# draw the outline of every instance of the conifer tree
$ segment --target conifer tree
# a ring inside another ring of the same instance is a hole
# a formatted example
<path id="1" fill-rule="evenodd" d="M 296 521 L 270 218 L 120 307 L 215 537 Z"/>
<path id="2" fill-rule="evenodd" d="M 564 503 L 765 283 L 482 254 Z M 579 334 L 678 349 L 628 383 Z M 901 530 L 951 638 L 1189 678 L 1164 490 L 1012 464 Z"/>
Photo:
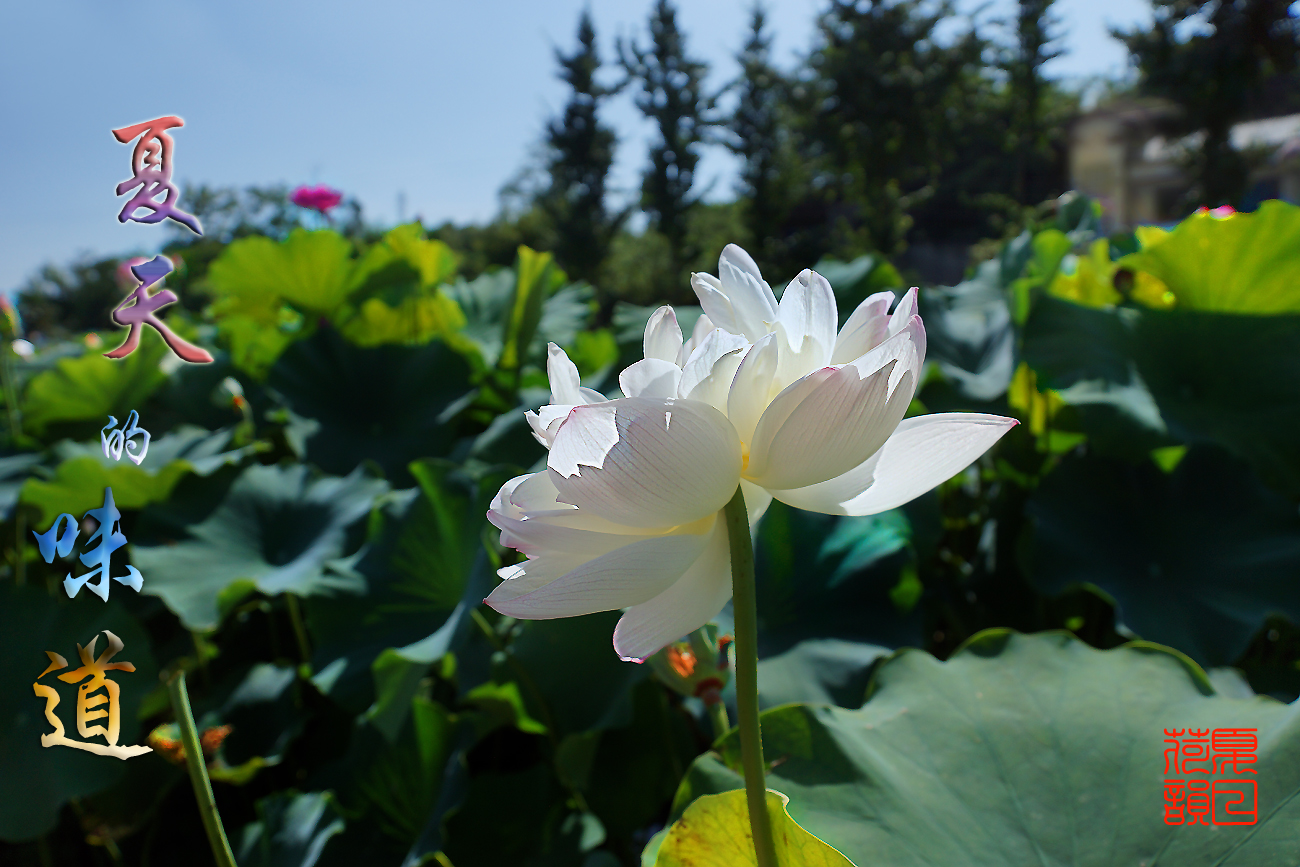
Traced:
<path id="1" fill-rule="evenodd" d="M 1012 146 L 1015 160 L 1014 193 L 1016 200 L 1023 204 L 1035 199 L 1040 191 L 1035 181 L 1045 163 L 1050 159 L 1048 133 L 1044 120 L 1046 92 L 1049 86 L 1042 74 L 1042 65 L 1061 54 L 1052 44 L 1056 38 L 1053 31 L 1059 21 L 1050 13 L 1054 0 L 1019 0 L 1015 26 L 1015 45 L 1004 65 L 1008 76 Z"/>
<path id="2" fill-rule="evenodd" d="M 781 125 L 784 99 L 784 80 L 771 63 L 771 39 L 765 31 L 766 16 L 762 5 L 755 5 L 751 13 L 749 38 L 737 58 L 741 66 L 741 75 L 733 85 L 738 91 L 737 105 L 730 119 L 729 127 L 734 137 L 728 147 L 744 161 L 740 171 L 738 191 L 745 201 L 745 220 L 754 253 L 771 255 L 771 248 L 776 244 L 786 209 L 785 144 Z"/>
<path id="3" fill-rule="evenodd" d="M 1295 109 L 1297 59 L 1300 54 L 1300 23 L 1287 0 L 1154 0 L 1155 14 L 1151 29 L 1114 34 L 1125 40 L 1140 74 L 1139 89 L 1148 95 L 1167 98 L 1179 106 L 1182 116 L 1176 132 L 1203 132 L 1201 145 L 1192 166 L 1196 182 L 1193 204 L 1238 204 L 1248 185 L 1247 159 L 1231 145 L 1231 126 L 1253 114 L 1281 114 Z M 1198 26 L 1182 39 L 1185 25 L 1195 22 Z"/>
<path id="4" fill-rule="evenodd" d="M 668 240 L 676 272 L 681 270 L 694 252 L 687 249 L 687 214 L 698 200 L 692 193 L 700 146 L 706 139 L 707 128 L 714 123 L 711 115 L 715 100 L 704 93 L 703 84 L 708 68 L 704 62 L 690 58 L 686 50 L 685 35 L 678 27 L 675 8 L 669 0 L 657 0 L 649 20 L 651 45 L 644 51 L 634 43 L 628 46 L 620 45 L 621 58 L 630 77 L 639 83 L 640 91 L 635 103 L 641 112 L 656 123 L 659 137 L 650 146 L 650 163 L 643 176 L 642 206 L 650 216 L 652 226 Z"/>
<path id="5" fill-rule="evenodd" d="M 956 157 L 954 128 L 965 106 L 964 93 L 978 82 L 984 43 L 972 30 L 950 41 L 936 40 L 936 27 L 952 13 L 949 5 L 914 0 L 833 0 L 819 21 L 820 44 L 810 59 L 810 103 L 805 124 L 810 157 L 820 164 L 820 184 L 845 212 L 853 212 L 861 245 L 890 256 L 900 250 L 911 222 L 909 211 L 932 195 L 942 169 Z"/>
<path id="6" fill-rule="evenodd" d="M 606 205 L 606 181 L 614 157 L 616 137 L 613 131 L 599 122 L 598 113 L 601 103 L 620 88 L 602 86 L 596 79 L 600 66 L 596 37 L 589 10 L 584 10 L 579 19 L 576 49 L 569 55 L 556 48 L 556 59 L 560 67 L 559 77 L 571 87 L 571 93 L 562 115 L 549 123 L 546 132 L 550 181 L 540 203 L 553 224 L 557 237 L 553 248 L 558 261 L 571 276 L 595 282 L 598 270 L 606 255 L 612 238 L 622 221 L 622 215 L 610 215 Z"/>

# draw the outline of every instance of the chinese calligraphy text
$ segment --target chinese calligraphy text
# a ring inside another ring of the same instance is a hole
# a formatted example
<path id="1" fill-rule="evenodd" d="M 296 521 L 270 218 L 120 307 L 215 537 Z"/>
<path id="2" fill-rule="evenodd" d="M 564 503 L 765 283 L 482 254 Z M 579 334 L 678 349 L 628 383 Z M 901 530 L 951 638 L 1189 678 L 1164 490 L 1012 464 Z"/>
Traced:
<path id="1" fill-rule="evenodd" d="M 117 421 L 113 415 L 109 416 L 110 421 L 101 431 L 101 443 L 105 457 L 114 460 L 120 460 L 125 445 L 127 457 L 138 466 L 145 458 L 150 440 L 149 432 L 138 426 L 139 417 L 137 411 L 131 410 L 122 429 L 116 429 Z M 142 441 L 137 443 L 132 440 L 137 435 L 142 437 Z"/>
<path id="2" fill-rule="evenodd" d="M 76 580 L 69 573 L 62 584 L 69 598 L 75 598 L 83 585 L 104 600 L 108 600 L 110 560 L 112 553 L 126 544 L 127 540 L 120 530 L 120 513 L 115 507 L 111 488 L 106 488 L 103 507 L 87 511 L 86 516 L 98 522 L 98 526 L 88 541 L 92 543 L 98 539 L 100 544 L 81 554 L 79 558 L 84 565 L 94 567 Z M 32 531 L 37 540 L 40 553 L 46 563 L 52 563 L 56 551 L 61 558 L 70 553 L 79 534 L 79 526 L 73 515 L 65 513 L 58 516 L 45 534 Z M 113 580 L 139 591 L 142 585 L 142 576 L 135 567 L 127 565 L 128 574 L 124 576 L 111 576 Z M 100 579 L 94 584 L 87 583 L 96 576 Z M 61 525 L 64 531 L 59 534 Z"/>
<path id="3" fill-rule="evenodd" d="M 175 116 L 168 116 L 113 130 L 114 137 L 123 144 L 138 138 L 132 156 L 133 177 L 117 185 L 116 194 L 121 196 L 138 187 L 138 191 L 124 206 L 118 216 L 119 222 L 134 221 L 144 223 L 156 223 L 169 218 L 186 226 L 196 234 L 203 234 L 198 218 L 175 207 L 179 192 L 171 182 L 173 140 L 166 130 L 183 126 L 183 120 Z M 138 217 L 135 212 L 142 208 L 152 212 Z M 156 200 L 159 195 L 163 196 L 161 201 Z"/>
<path id="4" fill-rule="evenodd" d="M 157 317 L 155 311 L 178 300 L 176 294 L 167 288 L 150 295 L 147 289 L 160 281 L 173 270 L 173 265 L 167 257 L 160 255 L 153 259 L 131 267 L 131 272 L 140 283 L 112 312 L 112 319 L 117 324 L 130 326 L 130 330 L 124 342 L 117 348 L 105 354 L 108 358 L 122 358 L 134 351 L 139 345 L 141 328 L 145 323 L 156 329 L 170 348 L 183 360 L 194 363 L 210 363 L 214 359 L 207 351 L 182 339 Z"/>
<path id="5" fill-rule="evenodd" d="M 1258 745 L 1257 729 L 1235 728 L 1195 729 L 1164 729 L 1165 742 L 1164 820 L 1169 825 L 1254 825 L 1258 819 L 1257 784 L 1254 776 Z"/>
<path id="6" fill-rule="evenodd" d="M 87 647 L 77 646 L 82 667 L 58 676 L 58 680 L 68 683 L 79 683 L 76 712 L 77 730 L 82 738 L 103 737 L 107 745 L 72 740 L 65 736 L 64 726 L 54 712 L 61 700 L 54 687 L 33 682 L 34 694 L 46 700 L 45 716 L 55 730 L 41 736 L 42 747 L 58 745 L 71 747 L 123 760 L 152 751 L 150 746 L 122 746 L 117 743 L 120 731 L 119 685 L 105 676 L 110 671 L 135 672 L 135 666 L 129 662 L 109 662 L 124 647 L 122 641 L 110 631 L 103 630 L 109 645 L 97 659 L 93 656 L 99 635 L 92 638 Z M 52 671 L 58 671 L 68 666 L 66 659 L 58 653 L 46 651 L 51 663 L 38 677 L 37 681 Z M 96 720 L 106 720 L 105 724 L 90 725 Z"/>

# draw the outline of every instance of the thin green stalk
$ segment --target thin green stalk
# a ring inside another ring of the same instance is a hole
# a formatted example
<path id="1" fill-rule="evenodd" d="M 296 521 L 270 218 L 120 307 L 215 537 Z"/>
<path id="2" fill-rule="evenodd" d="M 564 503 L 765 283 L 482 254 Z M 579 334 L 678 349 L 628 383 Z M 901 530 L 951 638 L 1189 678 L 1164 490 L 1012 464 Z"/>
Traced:
<path id="1" fill-rule="evenodd" d="M 287 607 L 299 651 L 301 663 L 300 668 L 307 667 L 304 677 L 310 677 L 310 649 L 300 605 L 297 596 L 291 592 L 286 592 L 285 595 Z"/>
<path id="2" fill-rule="evenodd" d="M 15 516 L 16 542 L 15 583 L 19 586 L 24 586 L 26 581 L 25 552 L 26 548 L 25 535 L 27 531 L 24 511 L 21 505 L 17 505 L 14 511 Z"/>
<path id="3" fill-rule="evenodd" d="M 11 441 L 22 440 L 21 413 L 17 400 L 17 394 L 10 365 L 13 355 L 13 351 L 9 345 L 0 345 L 0 374 L 3 378 L 4 394 L 8 417 Z"/>
<path id="4" fill-rule="evenodd" d="M 748 809 L 755 850 L 757 867 L 778 867 L 770 818 L 766 803 L 765 766 L 762 749 L 758 702 L 756 593 L 753 549 L 743 491 L 739 486 L 724 511 L 729 539 L 733 586 L 733 599 L 736 657 L 735 676 L 739 733 Z"/>
<path id="5" fill-rule="evenodd" d="M 715 740 L 724 736 L 730 732 L 731 726 L 725 704 L 720 699 L 715 702 L 706 704 L 710 720 L 712 724 Z"/>
<path id="6" fill-rule="evenodd" d="M 236 863 L 217 809 L 196 725 L 193 717 L 185 684 L 184 671 L 178 671 L 167 682 L 168 691 L 181 736 L 187 768 L 194 790 L 201 818 L 207 834 L 217 867 L 236 867 Z"/>

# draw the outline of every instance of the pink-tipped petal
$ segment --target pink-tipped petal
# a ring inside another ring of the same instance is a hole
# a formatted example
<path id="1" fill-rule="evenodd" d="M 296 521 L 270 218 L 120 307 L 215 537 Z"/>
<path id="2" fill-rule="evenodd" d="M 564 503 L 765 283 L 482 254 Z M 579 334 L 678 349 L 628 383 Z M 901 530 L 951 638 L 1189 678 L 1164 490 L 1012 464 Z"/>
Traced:
<path id="1" fill-rule="evenodd" d="M 941 413 L 920 416 L 902 421 L 883 447 L 865 463 L 835 479 L 796 490 L 771 490 L 775 498 L 797 508 L 830 514 L 853 515 L 871 515 L 900 506 L 960 473 L 1018 423 L 1015 419 L 976 413 Z"/>
<path id="2" fill-rule="evenodd" d="M 847 363 L 859 357 L 881 343 L 888 335 L 889 316 L 888 311 L 896 298 L 892 292 L 886 291 L 871 295 L 858 306 L 839 333 L 831 360 L 832 364 Z"/>

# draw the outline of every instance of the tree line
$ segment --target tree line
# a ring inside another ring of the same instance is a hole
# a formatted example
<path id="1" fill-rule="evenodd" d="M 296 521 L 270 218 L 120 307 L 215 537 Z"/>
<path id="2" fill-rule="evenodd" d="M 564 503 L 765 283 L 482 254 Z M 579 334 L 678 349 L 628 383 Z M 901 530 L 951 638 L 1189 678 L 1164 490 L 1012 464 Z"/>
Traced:
<path id="1" fill-rule="evenodd" d="M 516 190 L 510 207 L 486 225 L 440 224 L 429 231 L 461 253 L 464 275 L 513 262 L 519 244 L 550 251 L 570 275 L 595 285 L 605 318 L 615 302 L 689 301 L 688 272 L 712 268 L 717 251 L 728 241 L 742 242 L 773 277 L 786 278 L 826 256 L 846 258 L 872 251 L 911 267 L 908 254 L 1006 236 L 1068 187 L 1068 128 L 1081 109 L 1078 93 L 1044 75 L 1044 64 L 1060 54 L 1062 24 L 1051 0 L 1019 0 L 1009 17 L 979 25 L 958 16 L 949 0 L 824 0 L 812 45 L 786 70 L 773 59 L 771 27 L 761 4 L 752 8 L 735 57 L 740 74 L 720 89 L 708 88 L 709 63 L 693 53 L 673 0 L 654 0 L 642 35 L 617 42 L 614 57 L 602 57 L 591 13 L 580 13 L 572 47 L 555 49 L 556 73 L 569 89 L 564 106 L 544 127 L 540 177 Z M 1188 207 L 1239 203 L 1248 185 L 1249 155 L 1233 150 L 1229 130 L 1242 119 L 1300 111 L 1297 19 L 1285 0 L 1155 0 L 1151 26 L 1113 34 L 1127 45 L 1136 78 L 1111 87 L 1118 97 L 1159 97 L 1178 107 L 1166 131 L 1173 135 L 1204 132 L 1190 159 Z M 283 236 L 297 221 L 282 189 L 233 192 L 199 188 L 193 204 L 207 222 L 232 226 L 230 237 L 254 231 Z M 626 89 L 654 128 L 635 202 L 615 208 L 607 185 L 619 138 L 601 116 L 609 100 Z M 23 292 L 24 306 L 37 320 L 75 313 L 78 276 L 47 268 Z M 730 202 L 705 202 L 696 175 L 703 147 L 721 144 L 739 157 L 740 169 Z M 200 266 L 219 250 L 219 243 L 186 239 L 188 262 Z M 112 292 L 111 269 L 82 264 L 97 293 Z M 350 201 L 351 218 L 339 227 L 361 240 L 367 233 L 358 205 Z M 632 231 L 630 217 L 640 211 L 646 230 Z"/>
<path id="2" fill-rule="evenodd" d="M 725 241 L 740 240 L 772 274 L 787 276 L 827 255 L 850 257 L 867 251 L 896 257 L 912 245 L 968 245 L 1023 224 L 1029 211 L 1068 189 L 1068 123 L 1080 112 L 1079 94 L 1044 76 L 1044 64 L 1059 55 L 1062 24 L 1051 0 L 1019 0 L 1011 17 L 980 26 L 960 20 L 947 0 L 829 0 L 818 16 L 814 44 L 790 71 L 773 62 L 771 31 L 762 5 L 753 7 L 737 59 L 741 74 L 716 93 L 705 87 L 710 64 L 693 55 L 672 0 L 654 0 L 642 40 L 619 41 L 613 60 L 601 57 L 591 15 L 580 14 L 574 48 L 555 51 L 560 77 L 570 88 L 567 104 L 545 130 L 545 179 L 515 212 L 486 228 L 437 230 L 446 241 L 485 259 L 510 256 L 514 240 L 553 250 L 567 271 L 603 289 L 604 299 L 681 299 L 689 270 L 711 267 L 708 260 Z M 1180 109 L 1167 124 L 1169 134 L 1207 133 L 1191 158 L 1188 207 L 1238 203 L 1246 191 L 1248 156 L 1233 150 L 1227 134 L 1234 122 L 1300 108 L 1296 71 L 1297 20 L 1283 0 L 1156 0 L 1151 26 L 1112 34 L 1128 46 L 1136 80 L 1112 89 L 1121 97 L 1162 97 Z M 656 131 L 643 165 L 639 202 L 649 228 L 634 235 L 625 226 L 634 208 L 610 209 L 606 187 L 618 137 L 601 119 L 602 105 L 626 87 Z M 702 147 L 722 143 L 741 159 L 732 203 L 705 204 L 695 175 Z"/>

